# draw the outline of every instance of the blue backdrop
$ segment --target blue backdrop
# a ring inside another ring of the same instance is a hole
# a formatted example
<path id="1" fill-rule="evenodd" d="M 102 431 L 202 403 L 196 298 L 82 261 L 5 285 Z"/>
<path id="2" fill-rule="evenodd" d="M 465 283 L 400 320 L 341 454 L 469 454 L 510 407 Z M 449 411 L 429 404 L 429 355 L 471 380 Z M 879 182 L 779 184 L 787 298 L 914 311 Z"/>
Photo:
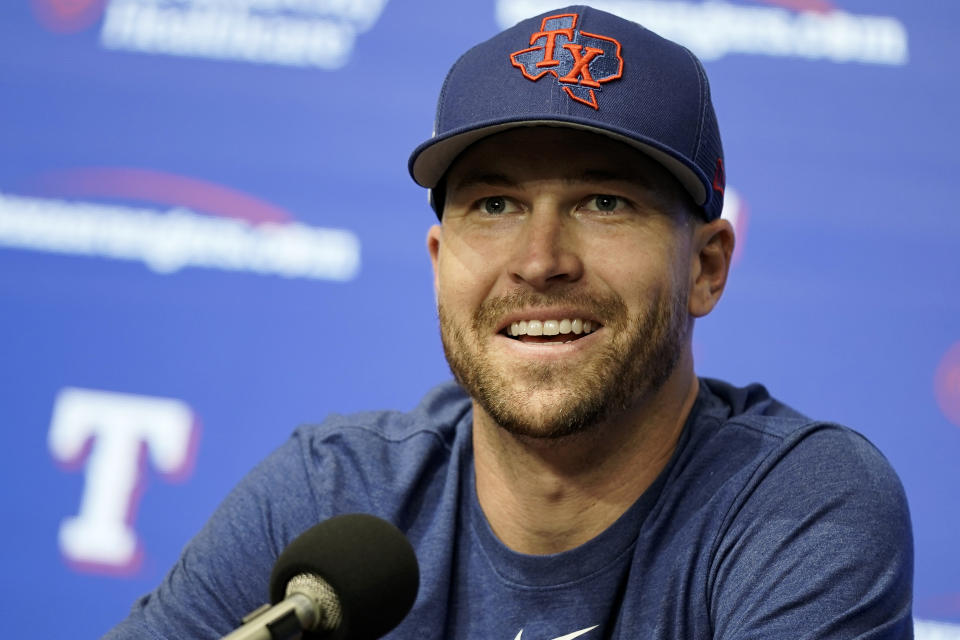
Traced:
<path id="1" fill-rule="evenodd" d="M 465 48 L 523 17 L 556 7 L 539 0 L 407 0 L 9 0 L 0 7 L 0 403 L 4 578 L 0 593 L 11 637 L 97 637 L 122 617 L 135 597 L 152 588 L 234 482 L 302 422 L 361 408 L 410 408 L 429 387 L 449 376 L 439 344 L 424 236 L 434 216 L 406 172 L 406 156 L 430 131 L 435 97 L 448 67 Z M 728 207 L 740 235 L 731 282 L 719 309 L 696 326 L 695 351 L 699 372 L 742 384 L 759 380 L 784 400 L 811 415 L 846 423 L 871 437 L 898 470 L 910 497 L 916 542 L 916 612 L 919 638 L 960 637 L 960 487 L 960 225 L 955 196 L 960 98 L 956 80 L 958 3 L 880 0 L 622 0 L 597 3 L 691 46 L 706 62 L 727 154 Z"/>

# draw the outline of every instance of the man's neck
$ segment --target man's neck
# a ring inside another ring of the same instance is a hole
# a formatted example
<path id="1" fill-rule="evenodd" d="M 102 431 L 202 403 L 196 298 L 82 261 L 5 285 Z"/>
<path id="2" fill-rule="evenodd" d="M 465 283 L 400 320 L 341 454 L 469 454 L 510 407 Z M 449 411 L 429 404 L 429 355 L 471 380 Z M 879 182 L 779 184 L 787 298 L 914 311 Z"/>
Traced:
<path id="1" fill-rule="evenodd" d="M 506 546 L 518 552 L 530 554 L 551 554 L 571 549 L 590 540 L 608 527 L 633 504 L 653 482 L 669 460 L 697 395 L 698 381 L 691 368 L 677 372 L 655 395 L 631 410 L 583 433 L 552 440 L 516 436 L 499 427 L 475 403 L 473 436 L 477 493 L 481 507 L 495 533 Z"/>

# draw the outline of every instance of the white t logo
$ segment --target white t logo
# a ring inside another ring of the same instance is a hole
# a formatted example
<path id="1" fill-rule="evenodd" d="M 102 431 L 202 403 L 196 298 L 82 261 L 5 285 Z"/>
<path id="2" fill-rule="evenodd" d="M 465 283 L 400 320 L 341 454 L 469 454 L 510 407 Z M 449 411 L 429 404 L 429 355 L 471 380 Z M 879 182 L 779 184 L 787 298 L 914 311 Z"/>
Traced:
<path id="1" fill-rule="evenodd" d="M 139 545 L 131 521 L 143 470 L 144 458 L 148 455 L 155 468 L 170 480 L 177 480 L 189 473 L 199 429 L 190 407 L 180 400 L 65 387 L 56 398 L 48 441 L 52 456 L 65 465 L 82 465 L 86 457 L 84 487 L 78 516 L 66 518 L 60 525 L 59 538 L 60 549 L 68 560 L 82 566 L 118 571 L 135 570 L 140 560 Z"/>

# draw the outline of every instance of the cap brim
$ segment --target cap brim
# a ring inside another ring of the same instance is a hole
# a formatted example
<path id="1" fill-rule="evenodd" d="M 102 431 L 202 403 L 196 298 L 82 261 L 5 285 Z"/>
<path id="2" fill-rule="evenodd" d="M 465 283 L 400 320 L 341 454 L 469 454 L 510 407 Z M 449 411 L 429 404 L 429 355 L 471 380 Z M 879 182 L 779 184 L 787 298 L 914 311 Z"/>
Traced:
<path id="1" fill-rule="evenodd" d="M 691 196 L 695 203 L 701 206 L 706 204 L 708 194 L 706 177 L 697 169 L 678 159 L 679 154 L 658 144 L 626 135 L 598 126 L 567 119 L 545 118 L 495 122 L 460 130 L 453 130 L 444 135 L 428 140 L 413 151 L 409 165 L 410 174 L 419 185 L 432 189 L 436 187 L 456 158 L 471 145 L 484 138 L 509 129 L 528 126 L 541 126 L 564 127 L 588 131 L 609 137 L 635 148 L 660 164 L 674 176 Z"/>

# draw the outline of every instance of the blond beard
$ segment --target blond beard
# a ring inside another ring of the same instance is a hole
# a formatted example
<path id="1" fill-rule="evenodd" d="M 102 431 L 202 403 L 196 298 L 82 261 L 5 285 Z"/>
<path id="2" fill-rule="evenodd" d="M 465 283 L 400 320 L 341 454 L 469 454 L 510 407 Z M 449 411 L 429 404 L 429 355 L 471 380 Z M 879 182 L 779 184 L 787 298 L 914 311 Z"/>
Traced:
<path id="1" fill-rule="evenodd" d="M 630 321 L 626 306 L 620 296 L 598 297 L 583 295 L 545 295 L 519 292 L 485 301 L 474 315 L 470 333 L 451 319 L 441 301 L 438 308 L 443 346 L 448 363 L 456 379 L 497 424 L 515 435 L 552 439 L 585 432 L 614 414 L 625 410 L 640 399 L 658 390 L 668 379 L 681 355 L 689 330 L 689 318 L 686 312 L 686 291 L 660 294 L 642 315 Z M 487 353 L 484 341 L 490 339 L 500 318 L 511 310 L 542 307 L 549 305 L 570 305 L 586 311 L 614 335 L 612 339 L 588 364 L 573 366 L 562 364 L 526 364 L 509 371 L 498 370 Z M 530 399 L 539 393 L 550 395 L 539 411 L 532 410 Z"/>

